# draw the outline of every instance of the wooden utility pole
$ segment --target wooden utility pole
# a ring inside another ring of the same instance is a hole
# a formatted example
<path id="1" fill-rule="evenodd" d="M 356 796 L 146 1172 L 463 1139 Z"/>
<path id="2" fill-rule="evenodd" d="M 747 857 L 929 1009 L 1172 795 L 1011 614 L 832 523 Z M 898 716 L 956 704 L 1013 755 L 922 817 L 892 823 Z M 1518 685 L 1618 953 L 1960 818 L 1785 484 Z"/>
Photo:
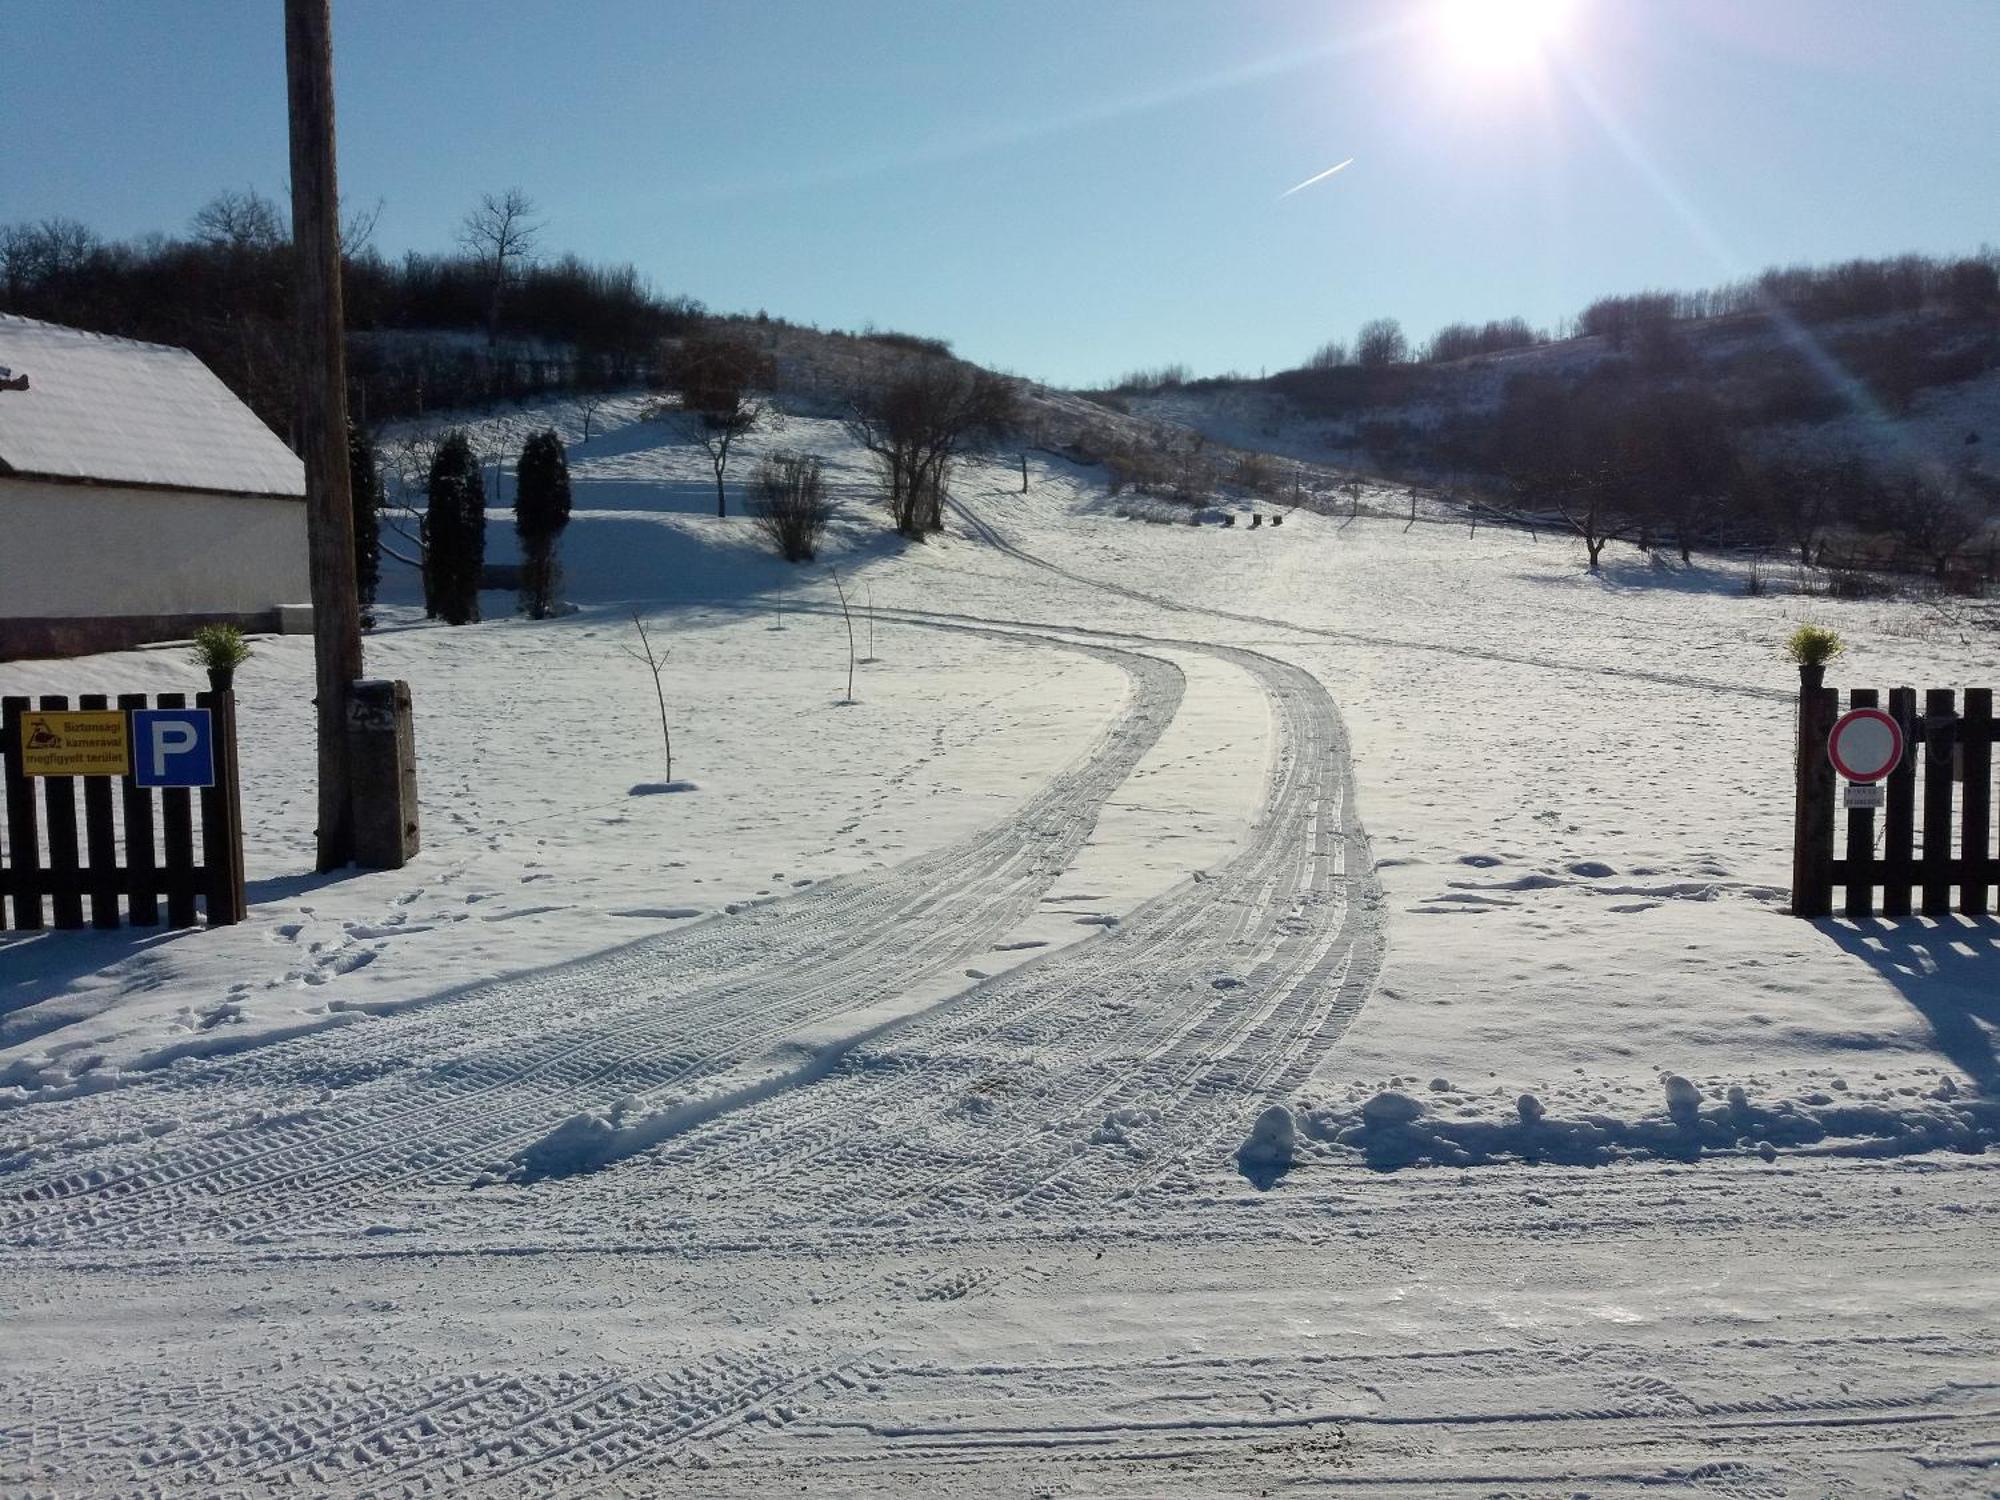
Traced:
<path id="1" fill-rule="evenodd" d="M 299 436 L 305 472 L 311 599 L 314 617 L 318 786 L 317 868 L 322 872 L 347 866 L 354 856 L 346 724 L 347 690 L 363 671 L 348 462 L 344 327 L 335 149 L 330 0 L 285 0 L 292 204 L 298 307 Z"/>

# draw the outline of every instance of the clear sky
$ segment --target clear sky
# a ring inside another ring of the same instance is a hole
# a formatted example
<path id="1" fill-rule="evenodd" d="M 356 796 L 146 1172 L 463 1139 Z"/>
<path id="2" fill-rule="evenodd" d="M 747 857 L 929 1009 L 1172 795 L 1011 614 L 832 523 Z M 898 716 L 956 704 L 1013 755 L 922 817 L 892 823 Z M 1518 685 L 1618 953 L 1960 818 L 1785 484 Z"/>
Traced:
<path id="1" fill-rule="evenodd" d="M 379 249 L 443 249 L 478 192 L 519 185 L 544 211 L 547 248 L 637 265 L 660 289 L 827 326 L 895 328 L 949 338 L 968 357 L 1055 382 L 1086 383 L 1176 360 L 1202 371 L 1280 369 L 1374 315 L 1395 315 L 1418 339 L 1442 323 L 1520 315 L 1547 326 L 1603 292 L 1708 284 L 1773 263 L 1904 251 L 1963 252 L 2000 239 L 2000 0 L 892 0 L 334 0 L 342 188 L 349 201 L 383 199 Z M 287 167 L 279 0 L 0 0 L 0 222 L 69 214 L 112 236 L 180 228 L 217 189 L 250 185 L 282 200 Z M 1351 156 L 1348 168 L 1287 197 L 1284 190 Z"/>

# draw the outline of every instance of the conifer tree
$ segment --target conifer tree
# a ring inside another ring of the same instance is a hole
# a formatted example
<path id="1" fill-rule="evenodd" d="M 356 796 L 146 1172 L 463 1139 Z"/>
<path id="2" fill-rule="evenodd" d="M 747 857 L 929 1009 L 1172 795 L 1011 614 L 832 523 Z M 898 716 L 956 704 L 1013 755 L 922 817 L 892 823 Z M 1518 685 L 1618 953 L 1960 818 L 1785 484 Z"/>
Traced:
<path id="1" fill-rule="evenodd" d="M 381 493 L 379 468 L 372 438 L 357 424 L 351 424 L 349 435 L 349 461 L 357 592 L 364 625 L 373 625 L 372 609 L 377 597 L 380 569 L 379 536 Z"/>
<path id="2" fill-rule="evenodd" d="M 557 557 L 557 542 L 571 515 L 571 488 L 563 443 L 552 429 L 528 437 L 517 464 L 515 503 L 516 528 L 522 553 L 521 600 L 524 612 L 536 619 L 548 618 L 556 603 L 562 577 Z"/>
<path id="3" fill-rule="evenodd" d="M 484 565 L 485 525 L 485 499 L 481 468 L 464 431 L 452 431 L 443 441 L 429 471 L 425 561 L 427 592 L 437 616 L 453 626 L 479 620 L 479 588 Z"/>

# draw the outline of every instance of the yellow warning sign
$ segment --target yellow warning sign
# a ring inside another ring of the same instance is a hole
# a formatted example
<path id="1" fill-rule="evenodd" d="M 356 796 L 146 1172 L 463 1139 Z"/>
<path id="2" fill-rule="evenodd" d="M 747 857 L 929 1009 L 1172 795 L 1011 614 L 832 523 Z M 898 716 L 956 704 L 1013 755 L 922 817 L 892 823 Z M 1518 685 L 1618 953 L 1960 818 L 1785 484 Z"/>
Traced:
<path id="1" fill-rule="evenodd" d="M 25 711 L 20 718 L 22 769 L 26 776 L 124 776 L 131 770 L 126 713 L 117 710 Z"/>

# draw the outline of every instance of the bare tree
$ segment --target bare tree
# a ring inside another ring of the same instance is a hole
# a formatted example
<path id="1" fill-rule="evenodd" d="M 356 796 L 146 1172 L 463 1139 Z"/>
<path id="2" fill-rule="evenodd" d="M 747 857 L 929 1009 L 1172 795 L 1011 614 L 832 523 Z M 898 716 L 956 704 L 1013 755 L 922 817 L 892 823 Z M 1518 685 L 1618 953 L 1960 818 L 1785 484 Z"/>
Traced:
<path id="1" fill-rule="evenodd" d="M 856 646 L 852 619 L 844 589 L 836 568 L 829 566 L 829 572 L 835 585 L 846 626 L 849 648 L 849 657 L 846 698 L 842 701 L 848 704 L 855 703 L 853 687 L 856 658 Z"/>
<path id="2" fill-rule="evenodd" d="M 4 284 L 12 301 L 27 286 L 50 283 L 81 270 L 102 247 L 95 232 L 79 220 L 52 216 L 33 224 L 10 225 L 0 229 L 0 284 Z"/>
<path id="3" fill-rule="evenodd" d="M 1406 362 L 1409 355 L 1408 342 L 1399 324 L 1394 318 L 1378 318 L 1363 325 L 1358 333 L 1356 343 L 1356 360 L 1363 367 L 1373 368 Z"/>
<path id="4" fill-rule="evenodd" d="M 665 384 L 678 397 L 683 417 L 707 451 L 715 478 L 718 517 L 727 517 L 725 475 L 734 441 L 757 426 L 767 409 L 760 395 L 776 383 L 771 358 L 737 336 L 711 330 L 688 337 L 662 361 Z"/>
<path id="5" fill-rule="evenodd" d="M 359 205 L 343 212 L 339 229 L 340 251 L 343 257 L 350 259 L 363 255 L 369 248 L 386 201 L 378 196 L 372 204 Z"/>
<path id="6" fill-rule="evenodd" d="M 649 668 L 655 686 L 665 751 L 665 781 L 671 786 L 673 779 L 671 733 L 660 679 L 668 660 L 666 650 L 654 648 L 641 614 L 635 610 L 631 618 L 641 644 L 636 648 L 626 645 L 620 647 L 621 652 Z"/>
<path id="7" fill-rule="evenodd" d="M 942 509 L 952 461 L 974 444 L 1008 430 L 1016 419 L 1015 391 L 1007 379 L 951 358 L 911 357 L 877 369 L 857 382 L 849 391 L 849 434 L 875 457 L 885 482 L 889 507 L 897 531 L 914 540 L 943 529 Z"/>
<path id="8" fill-rule="evenodd" d="M 1965 475 L 1920 467 L 1890 481 L 1886 496 L 1888 516 L 1900 538 L 1931 565 L 1936 580 L 1947 580 L 1953 563 L 1986 528 L 1986 519 Z"/>
<path id="9" fill-rule="evenodd" d="M 192 215 L 189 231 L 195 240 L 211 248 L 238 252 L 272 250 L 287 242 L 290 235 L 277 206 L 251 187 L 240 190 L 226 189 L 213 197 Z"/>
<path id="10" fill-rule="evenodd" d="M 609 398 L 605 392 L 586 392 L 579 395 L 573 403 L 573 409 L 582 421 L 581 444 L 587 444 L 591 438 L 594 419 Z"/>
<path id="11" fill-rule="evenodd" d="M 1313 371 L 1323 371 L 1342 367 L 1350 363 L 1348 347 L 1338 340 L 1331 340 L 1318 347 L 1307 359 L 1303 368 Z"/>
<path id="12" fill-rule="evenodd" d="M 534 201 L 516 186 L 500 194 L 484 193 L 478 205 L 463 217 L 457 238 L 462 248 L 483 265 L 489 284 L 488 326 L 489 343 L 497 341 L 501 309 L 506 290 L 518 279 L 521 269 L 532 260 L 543 225 Z"/>
<path id="13" fill-rule="evenodd" d="M 1748 489 L 1750 504 L 1796 553 L 1801 567 L 1812 567 L 1825 537 L 1846 511 L 1853 510 L 1870 483 L 1863 460 L 1853 454 L 1825 457 L 1794 450 L 1747 468 L 1738 482 Z"/>
<path id="14" fill-rule="evenodd" d="M 757 470 L 751 512 L 761 529 L 788 562 L 813 560 L 823 531 L 831 514 L 823 479 L 823 461 L 817 456 L 782 452 L 766 458 Z"/>

